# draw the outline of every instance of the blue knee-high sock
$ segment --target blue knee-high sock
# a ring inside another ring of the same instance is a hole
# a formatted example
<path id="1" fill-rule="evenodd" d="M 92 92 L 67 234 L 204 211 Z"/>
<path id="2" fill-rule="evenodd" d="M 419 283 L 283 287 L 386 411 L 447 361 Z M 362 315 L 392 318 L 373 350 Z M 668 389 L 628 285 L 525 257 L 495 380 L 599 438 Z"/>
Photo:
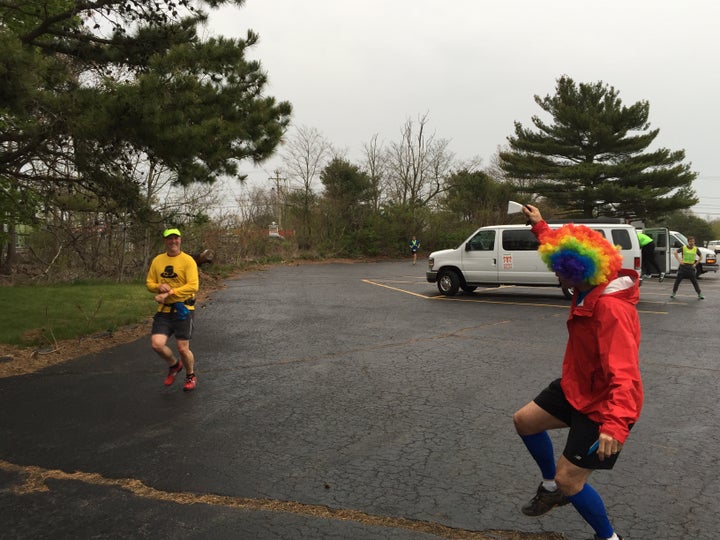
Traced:
<path id="1" fill-rule="evenodd" d="M 532 456 L 540 468 L 543 479 L 548 480 L 554 479 L 556 474 L 556 467 L 552 442 L 547 432 L 543 432 L 531 435 L 521 435 L 521 438 Z"/>
<path id="2" fill-rule="evenodd" d="M 605 506 L 599 494 L 589 484 L 585 484 L 582 490 L 576 494 L 568 497 L 570 501 L 579 513 L 594 530 L 596 535 L 600 538 L 610 538 L 614 535 L 614 530 L 608 518 Z"/>

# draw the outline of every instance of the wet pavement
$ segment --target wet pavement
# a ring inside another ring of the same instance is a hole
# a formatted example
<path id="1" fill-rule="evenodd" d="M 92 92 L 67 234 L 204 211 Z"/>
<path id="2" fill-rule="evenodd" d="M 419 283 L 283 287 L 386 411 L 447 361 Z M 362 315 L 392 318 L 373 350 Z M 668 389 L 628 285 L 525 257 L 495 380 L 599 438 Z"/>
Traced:
<path id="1" fill-rule="evenodd" d="M 198 309 L 192 347 L 197 358 L 198 389 L 184 394 L 179 381 L 167 389 L 162 384 L 166 369 L 150 350 L 147 338 L 23 376 L 0 379 L 0 538 L 313 538 L 342 539 L 521 538 L 507 531 L 548 534 L 536 538 L 587 539 L 593 533 L 569 505 L 540 518 L 527 518 L 518 510 L 536 490 L 539 472 L 512 429 L 511 414 L 559 374 L 566 336 L 567 303 L 559 289 L 501 288 L 444 299 L 424 277 L 425 266 L 402 262 L 286 266 L 246 274 L 229 282 Z M 627 539 L 716 539 L 720 530 L 718 460 L 720 438 L 717 312 L 720 301 L 720 276 L 710 275 L 700 280 L 706 300 L 698 301 L 688 281 L 682 283 L 677 300 L 669 300 L 672 281 L 647 280 L 641 289 L 640 315 L 643 332 L 641 358 L 646 394 L 644 411 L 614 471 L 594 473 L 592 483 L 603 496 L 616 529 Z M 552 436 L 559 446 L 563 432 Z"/>

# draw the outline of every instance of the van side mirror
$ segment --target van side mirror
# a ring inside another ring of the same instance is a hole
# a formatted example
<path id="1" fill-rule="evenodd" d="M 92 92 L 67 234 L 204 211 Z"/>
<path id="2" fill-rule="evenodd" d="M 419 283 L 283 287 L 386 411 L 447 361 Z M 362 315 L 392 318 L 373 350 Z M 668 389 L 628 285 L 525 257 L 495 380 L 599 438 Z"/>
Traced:
<path id="1" fill-rule="evenodd" d="M 470 242 L 469 241 L 465 243 L 465 251 L 467 252 L 472 250 L 472 246 Z"/>

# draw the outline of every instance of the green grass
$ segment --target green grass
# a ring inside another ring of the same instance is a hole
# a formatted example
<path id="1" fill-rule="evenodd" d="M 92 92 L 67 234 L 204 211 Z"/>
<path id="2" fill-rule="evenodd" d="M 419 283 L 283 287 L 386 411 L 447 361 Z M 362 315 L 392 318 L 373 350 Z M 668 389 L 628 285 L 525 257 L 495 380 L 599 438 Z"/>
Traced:
<path id="1" fill-rule="evenodd" d="M 0 311 L 0 344 L 19 346 L 37 346 L 54 345 L 55 341 L 80 338 L 115 330 L 123 326 L 137 324 L 152 316 L 157 308 L 152 294 L 147 291 L 144 280 L 131 283 L 123 283 L 90 279 L 66 284 L 29 286 L 23 285 L 0 287 L 0 297 L 3 307 Z M 277 255 L 250 260 L 240 265 L 213 265 L 211 275 L 216 279 L 225 279 L 244 270 L 255 269 L 260 265 L 276 264 L 285 261 Z"/>
<path id="2" fill-rule="evenodd" d="M 53 344 L 55 340 L 59 340 L 83 337 L 106 331 L 112 331 L 121 326 L 138 323 L 154 313 L 156 306 L 152 295 L 147 291 L 143 282 L 124 284 L 99 282 L 95 281 L 51 286 L 17 286 L 0 288 L 3 308 L 0 312 L 0 343 L 22 346 Z"/>

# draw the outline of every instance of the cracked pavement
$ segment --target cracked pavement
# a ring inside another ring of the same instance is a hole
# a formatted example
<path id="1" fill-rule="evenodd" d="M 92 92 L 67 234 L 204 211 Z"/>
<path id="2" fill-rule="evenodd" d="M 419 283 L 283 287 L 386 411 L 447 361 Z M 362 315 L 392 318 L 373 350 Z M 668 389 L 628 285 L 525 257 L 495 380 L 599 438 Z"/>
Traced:
<path id="1" fill-rule="evenodd" d="M 400 262 L 283 266 L 245 274 L 228 282 L 198 309 L 193 344 L 199 383 L 196 392 L 183 393 L 180 384 L 162 387 L 165 369 L 145 338 L 34 373 L 0 380 L 0 500 L 1 538 L 231 538 L 424 539 L 441 538 L 584 540 L 593 533 L 570 505 L 539 518 L 525 517 L 518 509 L 535 491 L 540 473 L 513 431 L 511 414 L 559 374 L 565 342 L 568 303 L 557 288 L 499 288 L 444 299 L 424 277 L 425 265 Z M 643 333 L 641 360 L 646 396 L 642 415 L 613 471 L 597 471 L 590 480 L 603 496 L 616 529 L 628 539 L 715 539 L 720 531 L 718 461 L 719 434 L 717 305 L 720 300 L 720 277 L 710 274 L 699 281 L 707 300 L 697 301 L 688 280 L 682 284 L 676 301 L 668 300 L 673 281 L 647 280 L 641 289 L 640 315 Z M 558 452 L 565 432 L 553 434 Z"/>

